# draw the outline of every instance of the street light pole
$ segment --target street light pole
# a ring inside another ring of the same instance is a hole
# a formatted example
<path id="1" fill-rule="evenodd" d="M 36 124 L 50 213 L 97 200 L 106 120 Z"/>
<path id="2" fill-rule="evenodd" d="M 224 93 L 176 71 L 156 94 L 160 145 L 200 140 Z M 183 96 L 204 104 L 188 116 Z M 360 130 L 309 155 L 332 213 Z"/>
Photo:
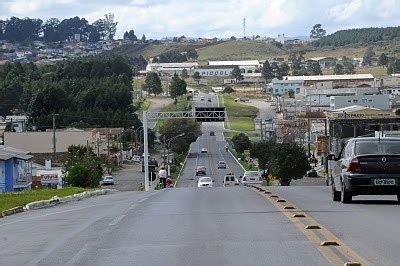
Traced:
<path id="1" fill-rule="evenodd" d="M 148 135 L 147 111 L 144 111 L 143 114 L 143 130 L 144 148 L 144 167 L 145 172 L 144 179 L 145 177 L 144 183 L 144 187 L 145 191 L 149 191 L 149 170 L 148 165 L 149 167 L 148 154 Z"/>
<path id="2" fill-rule="evenodd" d="M 176 139 L 185 135 L 185 133 L 182 133 L 178 135 L 170 138 L 167 141 L 167 155 L 168 171 L 168 176 L 170 176 L 170 167 L 169 154 L 169 150 L 170 142 L 175 139 Z M 164 137 L 164 142 L 165 140 L 165 135 Z M 165 145 L 165 142 L 164 143 Z"/>

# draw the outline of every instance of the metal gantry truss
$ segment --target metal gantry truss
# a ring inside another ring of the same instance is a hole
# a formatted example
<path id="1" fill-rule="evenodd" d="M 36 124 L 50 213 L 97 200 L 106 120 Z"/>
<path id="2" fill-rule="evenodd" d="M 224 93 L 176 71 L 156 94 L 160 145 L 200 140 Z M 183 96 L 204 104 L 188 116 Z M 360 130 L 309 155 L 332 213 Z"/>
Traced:
<path id="1" fill-rule="evenodd" d="M 195 110 L 187 111 L 165 112 L 147 112 L 147 120 L 172 119 L 185 118 L 192 119 L 196 119 L 201 122 L 207 122 L 224 121 L 226 117 L 226 111 L 222 108 L 208 108 L 196 108 Z"/>

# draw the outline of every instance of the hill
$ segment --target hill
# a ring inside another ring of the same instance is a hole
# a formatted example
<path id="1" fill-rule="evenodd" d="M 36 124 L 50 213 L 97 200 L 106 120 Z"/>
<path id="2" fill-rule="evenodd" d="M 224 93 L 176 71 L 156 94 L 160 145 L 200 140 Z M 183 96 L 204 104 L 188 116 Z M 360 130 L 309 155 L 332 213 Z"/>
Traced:
<path id="1" fill-rule="evenodd" d="M 270 57 L 275 57 L 281 55 L 283 55 L 287 52 L 270 43 L 267 43 L 263 41 L 241 40 L 234 41 L 230 41 L 198 49 L 197 51 L 199 55 L 199 61 L 204 62 L 211 60 L 239 60 L 262 59 L 266 59 Z"/>
<path id="2" fill-rule="evenodd" d="M 355 29 L 341 30 L 322 38 L 312 44 L 319 47 L 328 46 L 335 46 L 335 47 L 348 45 L 351 44 L 370 44 L 378 42 L 393 40 L 400 40 L 400 27 L 388 27 L 384 28 L 365 28 Z"/>

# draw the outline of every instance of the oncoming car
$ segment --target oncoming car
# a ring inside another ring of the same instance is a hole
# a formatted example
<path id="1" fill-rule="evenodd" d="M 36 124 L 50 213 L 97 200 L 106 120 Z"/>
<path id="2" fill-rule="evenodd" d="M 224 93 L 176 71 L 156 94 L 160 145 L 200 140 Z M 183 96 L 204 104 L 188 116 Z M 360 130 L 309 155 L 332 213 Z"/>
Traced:
<path id="1" fill-rule="evenodd" d="M 114 180 L 112 176 L 104 176 L 102 180 L 101 182 L 100 180 L 100 184 L 103 185 L 114 185 Z"/>
<path id="2" fill-rule="evenodd" d="M 217 164 L 217 169 L 226 169 L 227 167 L 226 163 L 224 162 L 226 161 L 219 161 Z"/>
<path id="3" fill-rule="evenodd" d="M 203 166 L 197 166 L 195 172 L 196 176 L 205 175 L 206 175 L 206 168 Z"/>
<path id="4" fill-rule="evenodd" d="M 365 138 L 354 138 L 349 140 L 343 148 L 337 157 L 333 154 L 328 156 L 328 160 L 333 160 L 331 183 L 333 201 L 340 201 L 344 203 L 350 203 L 353 196 L 362 195 L 396 195 L 399 202 L 400 200 L 400 138 L 383 138 L 367 137 Z"/>
<path id="5" fill-rule="evenodd" d="M 207 148 L 202 148 L 201 151 L 201 153 L 207 153 L 208 152 Z"/>
<path id="6" fill-rule="evenodd" d="M 198 181 L 198 185 L 196 186 L 201 187 L 213 187 L 213 184 L 214 180 L 213 180 L 209 177 L 200 177 Z"/>

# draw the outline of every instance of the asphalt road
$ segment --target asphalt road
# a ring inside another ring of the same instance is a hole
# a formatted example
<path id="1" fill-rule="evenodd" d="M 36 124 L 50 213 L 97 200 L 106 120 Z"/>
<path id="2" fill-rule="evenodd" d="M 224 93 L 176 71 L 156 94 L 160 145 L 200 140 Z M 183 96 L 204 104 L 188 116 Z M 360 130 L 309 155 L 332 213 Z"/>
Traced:
<path id="1" fill-rule="evenodd" d="M 324 186 L 284 187 L 267 187 L 271 192 L 288 202 L 277 203 L 275 199 L 246 187 L 221 187 L 221 178 L 226 170 L 216 170 L 216 162 L 223 157 L 231 170 L 238 175 L 242 171 L 230 155 L 224 152 L 221 123 L 203 124 L 204 135 L 192 146 L 194 157 L 189 158 L 178 188 L 147 192 L 121 192 L 60 205 L 56 207 L 27 212 L 0 219 L 0 265 L 330 265 L 333 257 L 340 260 L 334 265 L 341 265 L 350 260 L 345 256 L 361 257 L 372 265 L 400 265 L 400 226 L 400 207 L 393 197 L 355 197 L 354 204 L 345 205 L 331 201 L 329 188 Z M 193 188 L 195 181 L 193 177 L 195 164 L 205 164 L 210 176 L 217 180 L 215 188 Z M 311 233 L 304 229 L 306 219 L 314 219 L 322 228 Z M 322 247 L 316 239 L 330 240 L 335 237 L 340 240 L 340 246 Z M 205 145 L 209 151 L 206 155 L 197 156 L 197 151 Z M 307 218 L 292 218 L 292 213 L 304 213 Z M 215 138 L 208 135 L 210 130 L 217 132 Z M 293 211 L 282 208 L 291 205 L 296 207 Z M 346 249 L 349 253 L 339 253 Z"/>
<path id="2" fill-rule="evenodd" d="M 185 166 L 178 180 L 177 187 L 197 187 L 198 178 L 195 174 L 196 166 L 202 166 L 206 167 L 207 174 L 205 174 L 215 180 L 215 186 L 218 187 L 223 186 L 223 178 L 226 173 L 234 173 L 236 177 L 243 175 L 243 170 L 229 153 L 225 149 L 226 143 L 223 137 L 224 126 L 222 122 L 203 122 L 201 127 L 203 134 L 196 142 L 192 143 Z M 200 93 L 199 97 L 194 98 L 196 106 L 203 107 L 218 107 L 218 99 L 216 95 Z M 217 165 L 218 161 L 225 161 L 227 165 L 227 169 L 217 169 Z M 206 148 L 209 152 L 205 153 L 200 153 L 202 148 Z M 204 96 L 204 101 L 200 100 L 200 96 Z M 215 136 L 210 136 L 210 132 L 214 132 Z M 211 102 L 207 101 L 211 98 Z"/>

